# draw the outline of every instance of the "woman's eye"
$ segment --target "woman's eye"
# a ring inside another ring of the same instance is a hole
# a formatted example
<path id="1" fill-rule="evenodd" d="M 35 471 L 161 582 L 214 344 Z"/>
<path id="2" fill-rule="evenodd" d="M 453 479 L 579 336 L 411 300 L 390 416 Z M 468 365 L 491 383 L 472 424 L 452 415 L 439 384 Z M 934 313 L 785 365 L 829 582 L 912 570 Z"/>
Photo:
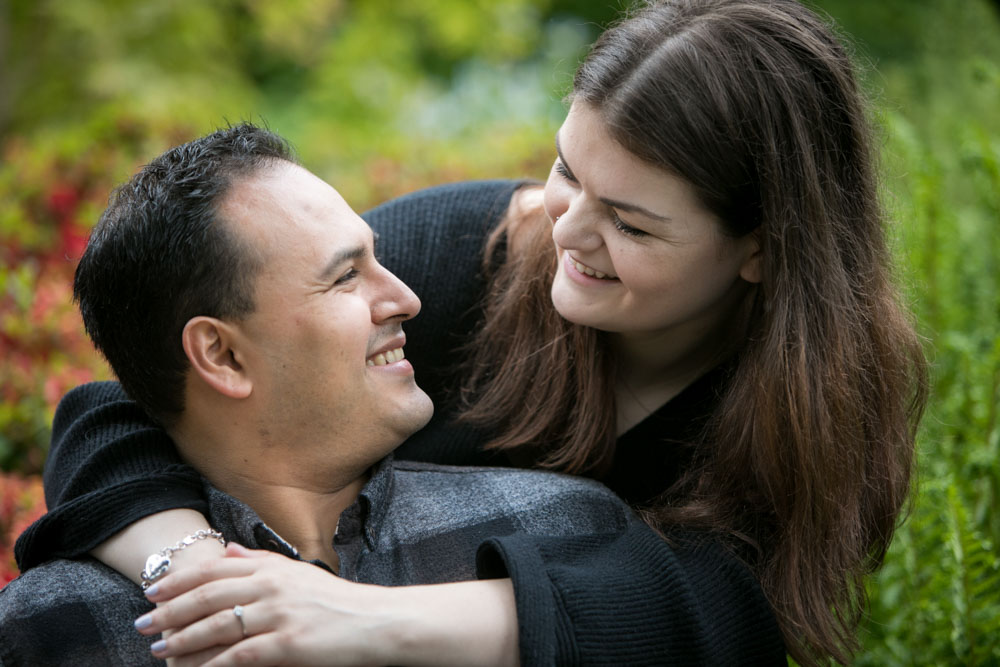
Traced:
<path id="1" fill-rule="evenodd" d="M 351 268 L 334 282 L 334 285 L 341 285 L 346 283 L 350 281 L 358 275 L 357 269 Z"/>
<path id="2" fill-rule="evenodd" d="M 572 182 L 576 182 L 576 180 L 561 160 L 557 160 L 554 165 L 555 171 L 561 176 L 567 180 Z"/>
<path id="3" fill-rule="evenodd" d="M 646 235 L 646 232 L 629 225 L 622 220 L 616 212 L 612 211 L 615 227 L 621 232 L 627 235 L 635 237 L 641 237 Z"/>

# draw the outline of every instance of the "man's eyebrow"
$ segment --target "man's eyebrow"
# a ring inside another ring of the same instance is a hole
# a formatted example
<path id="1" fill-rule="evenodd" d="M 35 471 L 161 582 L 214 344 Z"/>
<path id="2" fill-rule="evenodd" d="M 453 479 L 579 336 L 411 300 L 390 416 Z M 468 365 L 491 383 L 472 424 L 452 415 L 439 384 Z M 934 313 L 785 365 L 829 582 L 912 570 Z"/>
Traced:
<path id="1" fill-rule="evenodd" d="M 600 197 L 599 201 L 608 206 L 630 213 L 636 213 L 657 221 L 666 222 L 671 221 L 670 217 L 657 214 L 641 206 L 604 197 Z M 573 172 L 562 153 L 559 140 L 558 131 L 555 136 L 555 145 L 560 161 L 572 180 L 577 180 Z"/>
<path id="2" fill-rule="evenodd" d="M 348 261 L 364 257 L 367 253 L 367 248 L 363 246 L 357 246 L 344 249 L 336 253 L 325 266 L 318 277 L 321 282 L 329 281 L 341 265 Z"/>

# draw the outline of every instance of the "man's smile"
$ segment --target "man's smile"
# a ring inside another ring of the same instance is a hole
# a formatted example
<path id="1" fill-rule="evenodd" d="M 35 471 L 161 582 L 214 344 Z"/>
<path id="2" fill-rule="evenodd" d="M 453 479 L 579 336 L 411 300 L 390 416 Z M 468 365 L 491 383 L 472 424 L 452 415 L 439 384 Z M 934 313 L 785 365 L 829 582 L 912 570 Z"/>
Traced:
<path id="1" fill-rule="evenodd" d="M 403 347 L 399 347 L 385 352 L 376 354 L 366 360 L 366 366 L 382 366 L 400 361 L 405 358 L 404 357 Z"/>

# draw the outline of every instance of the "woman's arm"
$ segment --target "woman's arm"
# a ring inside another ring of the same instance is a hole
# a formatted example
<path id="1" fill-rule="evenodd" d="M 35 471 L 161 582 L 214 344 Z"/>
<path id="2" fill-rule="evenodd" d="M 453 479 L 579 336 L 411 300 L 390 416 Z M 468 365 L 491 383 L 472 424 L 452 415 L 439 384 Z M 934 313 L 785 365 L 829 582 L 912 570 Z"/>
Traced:
<path id="1" fill-rule="evenodd" d="M 91 555 L 126 576 L 137 584 L 142 584 L 140 574 L 149 555 L 160 552 L 164 547 L 175 545 L 200 530 L 211 529 L 205 516 L 193 510 L 178 509 L 160 512 L 138 520 L 93 549 Z M 199 562 L 224 557 L 224 547 L 217 539 L 202 539 L 170 554 L 171 563 L 170 571 L 190 567 Z"/>
<path id="2" fill-rule="evenodd" d="M 387 588 L 346 582 L 308 564 L 268 554 L 262 558 L 228 558 L 166 578 L 150 598 L 161 606 L 139 621 L 144 635 L 183 627 L 158 647 L 157 657 L 176 656 L 234 643 L 212 665 L 271 664 L 279 657 L 296 664 L 321 664 L 336 655 L 346 664 L 428 664 L 480 664 L 660 664 L 698 665 L 711 664 L 786 665 L 785 647 L 771 609 L 750 572 L 716 540 L 707 536 L 673 535 L 670 544 L 638 522 L 625 533 L 552 538 L 513 535 L 488 541 L 479 551 L 480 576 L 511 575 L 507 578 L 439 585 Z M 242 605 L 247 639 L 232 609 Z"/>
<path id="3" fill-rule="evenodd" d="M 512 585 L 507 579 L 422 586 L 386 587 L 346 582 L 313 565 L 264 552 L 251 552 L 232 544 L 227 549 L 232 557 L 167 576 L 148 596 L 160 606 L 135 623 L 146 636 L 183 627 L 153 646 L 157 658 L 184 656 L 177 664 L 195 664 L 215 646 L 234 645 L 207 664 L 214 666 L 236 664 L 356 665 L 361 664 L 449 665 L 517 665 L 517 623 Z M 233 606 L 242 606 L 243 624 L 233 615 Z"/>
<path id="4" fill-rule="evenodd" d="M 541 538 L 521 534 L 492 539 L 481 547 L 478 559 L 480 577 L 511 576 L 515 590 L 522 664 L 577 664 L 581 663 L 702 665 L 707 664 L 786 665 L 784 644 L 771 608 L 750 571 L 713 536 L 673 533 L 669 543 L 638 521 L 626 531 L 618 534 Z"/>
<path id="5" fill-rule="evenodd" d="M 73 389 L 60 403 L 54 420 L 52 443 L 44 474 L 46 500 L 49 512 L 26 530 L 18 540 L 15 551 L 22 571 L 53 558 L 75 558 L 86 554 L 140 518 L 162 511 L 181 508 L 202 512 L 207 509 L 202 490 L 202 481 L 196 471 L 182 463 L 171 440 L 115 382 L 89 384 Z M 152 529 L 150 542 L 157 544 L 153 550 L 137 553 L 122 572 L 135 579 L 148 554 L 169 544 L 160 542 L 167 536 Z M 191 533 L 199 526 L 192 524 Z"/>

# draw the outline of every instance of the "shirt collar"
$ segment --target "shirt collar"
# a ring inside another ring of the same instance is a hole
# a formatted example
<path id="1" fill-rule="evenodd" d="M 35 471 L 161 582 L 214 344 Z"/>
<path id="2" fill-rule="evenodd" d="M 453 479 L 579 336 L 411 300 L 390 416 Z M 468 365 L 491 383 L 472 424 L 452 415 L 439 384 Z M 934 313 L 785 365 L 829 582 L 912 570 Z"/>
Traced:
<path id="1" fill-rule="evenodd" d="M 380 531 L 389 506 L 393 488 L 394 474 L 393 456 L 390 454 L 373 466 L 369 480 L 362 489 L 359 495 L 358 503 L 362 512 L 362 519 L 364 527 L 363 533 L 369 549 L 374 549 Z"/>
<path id="2" fill-rule="evenodd" d="M 298 551 L 266 524 L 249 505 L 216 488 L 203 478 L 203 486 L 209 506 L 209 523 L 223 534 L 228 541 L 235 541 L 249 548 L 270 550 L 293 558 L 299 558 Z M 374 548 L 389 505 L 393 484 L 393 463 L 391 453 L 374 465 L 369 479 L 363 487 L 356 502 L 344 512 L 357 511 L 363 528 L 363 535 L 370 549 Z"/>
<path id="3" fill-rule="evenodd" d="M 207 480 L 203 479 L 203 484 L 209 507 L 209 523 L 223 534 L 227 541 L 234 541 L 252 549 L 265 549 L 293 558 L 299 558 L 298 551 L 266 524 L 249 505 L 211 485 Z"/>

